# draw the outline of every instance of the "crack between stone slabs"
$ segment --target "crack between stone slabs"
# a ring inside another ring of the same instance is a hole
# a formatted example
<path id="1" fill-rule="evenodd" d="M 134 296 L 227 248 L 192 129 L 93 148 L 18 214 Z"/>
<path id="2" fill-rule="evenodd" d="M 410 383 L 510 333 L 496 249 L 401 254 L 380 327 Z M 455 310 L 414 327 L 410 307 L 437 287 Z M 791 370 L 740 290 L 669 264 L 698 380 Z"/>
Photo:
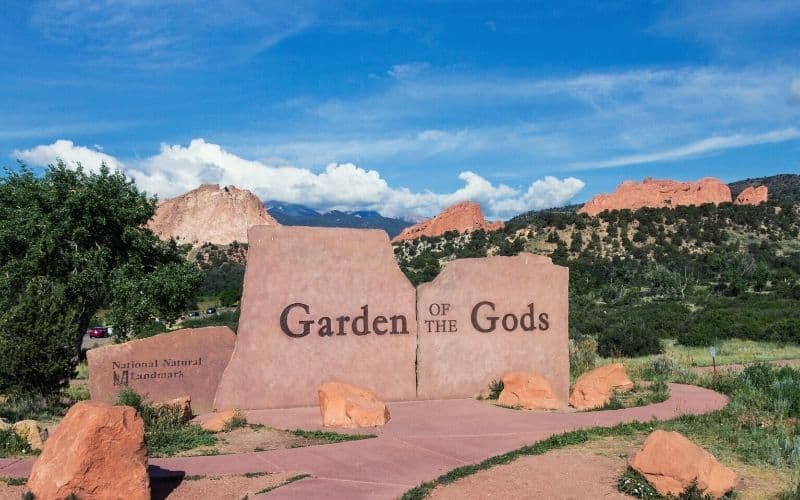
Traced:
<path id="1" fill-rule="evenodd" d="M 407 488 L 411 488 L 417 485 L 410 483 L 393 483 L 374 481 L 368 481 L 349 479 L 310 475 L 312 476 L 306 479 L 316 479 L 320 480 L 340 482 L 349 483 L 353 483 L 369 485 L 378 485 L 395 486 Z"/>
<path id="2" fill-rule="evenodd" d="M 267 450 L 263 452 L 256 452 L 253 456 L 264 463 L 274 468 L 274 471 L 268 471 L 271 472 L 289 472 L 266 458 L 260 454 L 266 454 L 273 450 Z M 298 471 L 301 472 L 303 471 Z"/>
<path id="3" fill-rule="evenodd" d="M 451 455 L 435 450 L 413 443 L 406 441 L 397 437 L 393 437 L 392 439 L 412 448 L 420 449 L 429 453 L 453 460 L 462 464 L 466 464 L 471 463 Z"/>
<path id="4" fill-rule="evenodd" d="M 434 437 L 440 439 L 459 438 L 485 438 L 492 437 L 515 436 L 522 436 L 541 433 L 546 435 L 541 439 L 544 439 L 554 434 L 558 434 L 571 431 L 572 430 L 579 430 L 583 427 L 579 427 L 574 429 L 569 429 L 563 430 L 559 429 L 553 432 L 548 430 L 540 431 L 526 431 L 503 433 L 475 434 L 464 434 L 442 435 L 433 436 L 428 434 L 424 435 L 408 435 L 404 436 L 406 439 L 411 438 L 415 439 L 430 438 Z M 396 436 L 392 438 L 399 440 Z"/>
<path id="5" fill-rule="evenodd" d="M 0 471 L 9 468 L 19 462 L 24 459 L 22 459 L 16 458 L 18 459 L 9 459 L 9 461 L 0 463 Z"/>

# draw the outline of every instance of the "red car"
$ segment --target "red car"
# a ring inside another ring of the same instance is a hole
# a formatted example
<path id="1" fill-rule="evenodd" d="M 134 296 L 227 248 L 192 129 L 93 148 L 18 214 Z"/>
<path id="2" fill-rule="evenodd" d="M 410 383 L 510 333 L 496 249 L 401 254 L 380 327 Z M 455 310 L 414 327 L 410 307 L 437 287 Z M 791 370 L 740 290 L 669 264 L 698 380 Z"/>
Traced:
<path id="1" fill-rule="evenodd" d="M 105 338 L 109 336 L 108 327 L 96 326 L 89 330 L 89 338 Z"/>

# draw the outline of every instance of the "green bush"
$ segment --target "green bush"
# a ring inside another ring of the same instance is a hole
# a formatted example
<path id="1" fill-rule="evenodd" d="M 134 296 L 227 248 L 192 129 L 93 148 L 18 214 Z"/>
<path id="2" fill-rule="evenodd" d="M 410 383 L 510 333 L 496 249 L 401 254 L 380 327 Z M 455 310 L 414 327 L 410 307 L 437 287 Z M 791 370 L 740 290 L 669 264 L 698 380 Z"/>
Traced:
<path id="1" fill-rule="evenodd" d="M 489 394 L 487 399 L 492 400 L 497 400 L 500 394 L 504 388 L 504 383 L 501 379 L 497 379 L 492 381 L 489 386 Z"/>
<path id="2" fill-rule="evenodd" d="M 712 344 L 718 339 L 735 338 L 764 341 L 785 342 L 800 342 L 800 311 L 796 301 L 769 296 L 751 296 L 736 299 L 726 298 L 711 301 L 691 315 L 685 328 L 678 334 L 677 339 L 680 344 L 691 346 L 704 346 Z"/>
<path id="3" fill-rule="evenodd" d="M 0 429 L 0 458 L 22 455 L 30 451 L 30 447 L 27 441 L 19 436 L 11 429 Z"/>
<path id="4" fill-rule="evenodd" d="M 648 329 L 644 321 L 636 319 L 625 322 L 611 325 L 598 335 L 598 353 L 604 357 L 632 357 L 662 353 L 662 347 L 658 337 Z"/>
<path id="5" fill-rule="evenodd" d="M 216 315 L 207 316 L 196 319 L 190 319 L 186 320 L 182 323 L 182 327 L 187 328 L 197 328 L 211 326 L 227 326 L 235 332 L 237 331 L 240 314 L 240 309 L 237 308 L 235 311 L 228 311 L 220 313 Z"/>
<path id="6" fill-rule="evenodd" d="M 71 377 L 75 375 L 78 354 L 74 349 L 73 338 L 78 325 L 78 316 L 67 299 L 63 287 L 44 277 L 38 277 L 28 281 L 24 290 L 14 298 L 12 303 L 0 304 L 0 390 L 0 394 L 12 393 L 49 395 L 57 393 L 67 386 Z"/>
<path id="7" fill-rule="evenodd" d="M 30 419 L 37 420 L 46 420 L 56 418 L 64 415 L 69 408 L 76 400 L 68 396 L 70 395 L 66 390 L 64 394 L 53 394 L 43 395 L 36 393 L 12 393 L 5 402 L 0 407 L 0 418 L 9 421 L 17 421 Z"/>
<path id="8" fill-rule="evenodd" d="M 216 441 L 215 437 L 195 424 L 185 423 L 183 417 L 183 409 L 178 406 L 164 406 L 156 407 L 148 403 L 137 393 L 131 389 L 125 389 L 119 392 L 118 404 L 134 407 L 144 421 L 145 435 L 149 456 L 154 457 L 171 456 L 183 451 L 203 446 L 213 445 Z"/>
<path id="9" fill-rule="evenodd" d="M 584 336 L 578 340 L 570 340 L 569 349 L 570 372 L 573 377 L 579 376 L 583 373 L 595 368 L 598 343 L 592 336 Z"/>

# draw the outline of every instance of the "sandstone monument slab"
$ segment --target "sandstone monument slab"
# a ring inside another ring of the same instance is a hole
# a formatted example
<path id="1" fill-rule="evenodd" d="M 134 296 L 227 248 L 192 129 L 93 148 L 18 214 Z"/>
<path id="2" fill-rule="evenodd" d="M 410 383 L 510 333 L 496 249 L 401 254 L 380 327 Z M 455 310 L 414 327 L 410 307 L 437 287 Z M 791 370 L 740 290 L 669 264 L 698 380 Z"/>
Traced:
<path id="1" fill-rule="evenodd" d="M 501 379 L 508 371 L 535 372 L 549 381 L 556 399 L 565 403 L 569 397 L 568 325 L 568 268 L 553 265 L 549 258 L 526 253 L 511 257 L 493 257 L 450 261 L 434 281 L 420 286 L 418 290 L 418 319 L 419 337 L 418 360 L 418 397 L 424 399 L 469 397 L 486 390 L 491 381 Z"/>
<path id="2" fill-rule="evenodd" d="M 226 327 L 208 327 L 203 328 L 179 330 L 121 344 L 105 346 L 87 351 L 89 374 L 88 385 L 92 400 L 114 403 L 120 390 L 127 387 L 135 390 L 153 402 L 163 402 L 186 396 L 190 398 L 192 407 L 198 414 L 210 411 L 219 381 L 232 353 L 236 337 L 233 331 Z"/>
<path id="3" fill-rule="evenodd" d="M 415 359 L 417 324 L 415 318 L 415 289 L 398 267 L 385 232 L 379 230 L 254 226 L 248 233 L 249 246 L 237 342 L 231 361 L 223 375 L 215 402 L 216 409 L 232 408 L 251 409 L 318 405 L 318 387 L 327 381 L 334 380 L 372 389 L 384 400 L 406 400 L 415 398 Z"/>

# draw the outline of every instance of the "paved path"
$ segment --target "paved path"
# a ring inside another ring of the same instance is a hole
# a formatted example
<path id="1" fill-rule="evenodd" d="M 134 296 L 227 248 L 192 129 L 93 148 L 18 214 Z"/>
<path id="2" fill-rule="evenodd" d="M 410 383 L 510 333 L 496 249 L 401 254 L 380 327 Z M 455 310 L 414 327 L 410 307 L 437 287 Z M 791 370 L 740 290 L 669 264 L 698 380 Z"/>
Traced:
<path id="1" fill-rule="evenodd" d="M 757 360 L 752 362 L 717 365 L 716 369 L 718 373 L 729 372 L 739 372 L 745 369 L 747 367 L 759 363 Z M 774 360 L 762 361 L 765 363 L 781 367 L 800 367 L 800 359 L 789 359 L 787 360 Z M 690 369 L 699 374 L 704 374 L 713 373 L 713 366 L 704 366 L 702 367 L 692 367 Z"/>
<path id="2" fill-rule="evenodd" d="M 709 412 L 723 407 L 728 402 L 725 396 L 703 388 L 670 383 L 671 397 L 663 403 L 630 409 L 579 413 L 539 413 L 500 408 L 485 402 L 470 399 L 400 402 L 390 403 L 392 421 L 376 431 L 378 438 L 311 447 L 265 451 L 257 453 L 200 457 L 151 459 L 151 476 L 200 475 L 288 471 L 311 474 L 311 477 L 274 490 L 263 498 L 349 498 L 395 498 L 423 481 L 431 480 L 456 467 L 477 462 L 563 432 L 598 426 L 611 426 L 619 423 L 673 418 L 681 414 Z M 319 429 L 319 409 L 314 407 L 277 410 L 248 411 L 248 421 L 278 428 Z M 26 477 L 31 467 L 31 460 L 0 460 L 0 476 Z"/>

